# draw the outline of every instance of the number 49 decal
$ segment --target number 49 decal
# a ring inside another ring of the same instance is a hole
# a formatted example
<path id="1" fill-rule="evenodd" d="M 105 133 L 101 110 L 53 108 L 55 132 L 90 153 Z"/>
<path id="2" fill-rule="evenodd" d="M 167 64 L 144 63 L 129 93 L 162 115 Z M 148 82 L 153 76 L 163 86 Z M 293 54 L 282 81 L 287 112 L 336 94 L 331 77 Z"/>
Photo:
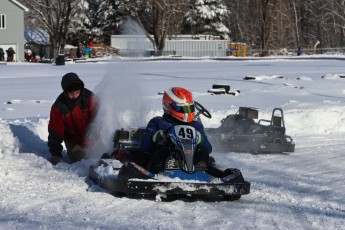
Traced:
<path id="1" fill-rule="evenodd" d="M 190 126 L 180 125 L 179 126 L 175 126 L 174 129 L 175 129 L 175 133 L 179 138 L 184 139 L 194 139 L 195 137 L 195 128 Z"/>

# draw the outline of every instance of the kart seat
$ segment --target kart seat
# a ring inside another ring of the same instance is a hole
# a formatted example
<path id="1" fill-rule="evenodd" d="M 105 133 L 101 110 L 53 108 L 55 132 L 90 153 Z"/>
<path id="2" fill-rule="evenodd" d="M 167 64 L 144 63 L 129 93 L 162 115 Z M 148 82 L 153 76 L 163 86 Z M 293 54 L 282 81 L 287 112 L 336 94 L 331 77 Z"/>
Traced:
<path id="1" fill-rule="evenodd" d="M 278 116 L 272 116 L 272 125 L 275 126 L 282 127 L 282 117 Z"/>

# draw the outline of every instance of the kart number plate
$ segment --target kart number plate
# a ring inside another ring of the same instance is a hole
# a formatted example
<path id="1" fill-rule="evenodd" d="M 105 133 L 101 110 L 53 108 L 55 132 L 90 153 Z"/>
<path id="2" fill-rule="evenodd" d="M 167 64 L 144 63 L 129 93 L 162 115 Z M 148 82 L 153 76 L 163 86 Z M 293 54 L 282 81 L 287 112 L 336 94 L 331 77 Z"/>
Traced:
<path id="1" fill-rule="evenodd" d="M 175 134 L 181 139 L 185 139 L 192 140 L 196 137 L 196 132 L 194 127 L 183 125 L 179 125 L 174 127 Z"/>

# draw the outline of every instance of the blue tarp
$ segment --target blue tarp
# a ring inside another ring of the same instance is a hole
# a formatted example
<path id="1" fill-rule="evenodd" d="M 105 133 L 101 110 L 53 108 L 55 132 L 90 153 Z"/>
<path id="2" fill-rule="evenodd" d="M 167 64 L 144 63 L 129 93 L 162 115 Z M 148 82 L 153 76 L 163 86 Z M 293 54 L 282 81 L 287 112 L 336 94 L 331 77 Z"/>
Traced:
<path id="1" fill-rule="evenodd" d="M 40 29 L 25 29 L 24 35 L 25 41 L 25 43 L 34 43 L 40 45 L 49 45 L 49 42 L 50 38 L 48 33 L 47 32 Z"/>

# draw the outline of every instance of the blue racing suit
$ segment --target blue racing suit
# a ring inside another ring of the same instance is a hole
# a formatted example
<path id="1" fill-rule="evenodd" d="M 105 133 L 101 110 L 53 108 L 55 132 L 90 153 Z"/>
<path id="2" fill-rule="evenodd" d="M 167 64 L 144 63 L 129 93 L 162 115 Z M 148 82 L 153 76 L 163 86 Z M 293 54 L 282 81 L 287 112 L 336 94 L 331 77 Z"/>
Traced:
<path id="1" fill-rule="evenodd" d="M 212 147 L 204 131 L 204 128 L 201 122 L 197 121 L 194 121 L 190 123 L 186 123 L 173 118 L 169 114 L 164 114 L 162 117 L 160 116 L 155 117 L 150 120 L 146 128 L 141 144 L 142 149 L 147 153 L 153 158 L 161 158 L 156 160 L 161 163 L 165 162 L 166 155 L 166 149 L 161 149 L 165 147 L 160 146 L 153 142 L 152 137 L 158 130 L 166 130 L 176 125 L 188 125 L 194 127 L 198 131 L 199 131 L 202 137 L 202 142 L 196 147 L 198 148 L 195 154 L 195 161 L 202 160 L 207 162 L 208 156 L 212 151 Z M 152 164 L 157 164 L 156 162 Z M 157 151 L 159 152 L 157 155 Z M 207 155 L 205 158 L 205 154 Z M 155 161 L 155 159 L 152 160 Z"/>

